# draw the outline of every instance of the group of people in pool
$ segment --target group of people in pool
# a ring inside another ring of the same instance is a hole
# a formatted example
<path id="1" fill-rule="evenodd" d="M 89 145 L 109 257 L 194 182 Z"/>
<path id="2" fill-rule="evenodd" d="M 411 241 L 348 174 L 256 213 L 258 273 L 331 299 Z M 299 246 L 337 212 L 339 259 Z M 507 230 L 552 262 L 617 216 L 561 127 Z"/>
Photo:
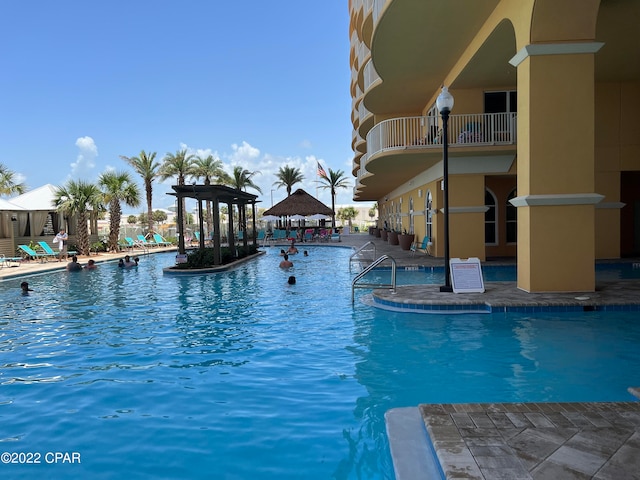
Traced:
<path id="1" fill-rule="evenodd" d="M 295 245 L 295 241 L 292 239 L 290 246 L 286 251 L 283 249 L 280 250 L 280 254 L 283 258 L 279 265 L 279 267 L 283 269 L 287 269 L 293 267 L 293 262 L 289 259 L 289 255 L 293 255 L 299 253 L 299 251 Z M 296 276 L 289 276 L 287 283 L 290 285 L 294 285 L 296 282 Z M 309 256 L 307 250 L 303 250 L 303 254 L 306 258 Z"/>
<path id="2" fill-rule="evenodd" d="M 66 270 L 70 272 L 74 271 L 93 270 L 98 267 L 94 259 L 89 259 L 86 265 L 80 264 L 76 255 L 73 255 L 71 261 L 66 265 Z M 120 259 L 118 263 L 118 267 L 123 268 L 138 267 L 139 258 L 126 255 L 124 259 Z M 24 281 L 20 283 L 22 295 L 29 295 L 29 292 L 34 291 L 29 286 L 28 282 Z"/>

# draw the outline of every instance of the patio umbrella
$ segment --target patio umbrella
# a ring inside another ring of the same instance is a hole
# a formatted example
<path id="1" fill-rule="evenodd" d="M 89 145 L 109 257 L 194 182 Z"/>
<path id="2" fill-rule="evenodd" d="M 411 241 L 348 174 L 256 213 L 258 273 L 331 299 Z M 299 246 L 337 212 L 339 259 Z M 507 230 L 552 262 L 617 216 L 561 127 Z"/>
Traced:
<path id="1" fill-rule="evenodd" d="M 309 219 L 314 220 L 325 220 L 331 218 L 327 215 L 321 214 L 314 214 L 309 217 Z"/>
<path id="2" fill-rule="evenodd" d="M 266 215 L 262 217 L 261 216 L 260 220 L 269 222 L 278 220 L 279 218 L 278 216 L 272 215 Z"/>
<path id="3" fill-rule="evenodd" d="M 305 220 L 306 217 L 303 215 L 296 214 L 291 216 L 290 215 L 290 219 L 294 221 L 298 221 Z"/>

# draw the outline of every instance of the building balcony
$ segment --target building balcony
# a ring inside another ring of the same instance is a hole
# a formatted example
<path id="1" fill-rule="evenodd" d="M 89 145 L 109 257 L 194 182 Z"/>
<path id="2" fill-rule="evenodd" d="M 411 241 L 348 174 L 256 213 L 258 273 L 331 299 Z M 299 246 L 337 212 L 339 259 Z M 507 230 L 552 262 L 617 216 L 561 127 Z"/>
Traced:
<path id="1" fill-rule="evenodd" d="M 378 153 L 394 149 L 421 148 L 437 148 L 442 146 L 442 130 L 439 124 L 440 118 L 436 117 L 416 116 L 417 117 L 404 117 L 385 120 L 374 126 L 368 133 L 366 139 L 369 158 L 373 157 Z M 516 121 L 517 115 L 513 113 L 494 113 L 490 114 L 473 114 L 449 115 L 449 147 L 457 147 L 505 145 L 514 145 L 516 141 Z"/>
<path id="2" fill-rule="evenodd" d="M 441 117 L 415 116 L 384 120 L 371 128 L 366 137 L 366 153 L 360 160 L 360 169 L 357 175 L 358 200 L 376 200 L 392 189 L 410 180 L 421 172 L 435 165 L 442 160 L 442 151 L 443 133 L 440 125 Z M 513 155 L 516 147 L 517 113 L 493 113 L 491 114 L 471 114 L 449 115 L 449 155 L 470 158 L 500 155 Z"/>

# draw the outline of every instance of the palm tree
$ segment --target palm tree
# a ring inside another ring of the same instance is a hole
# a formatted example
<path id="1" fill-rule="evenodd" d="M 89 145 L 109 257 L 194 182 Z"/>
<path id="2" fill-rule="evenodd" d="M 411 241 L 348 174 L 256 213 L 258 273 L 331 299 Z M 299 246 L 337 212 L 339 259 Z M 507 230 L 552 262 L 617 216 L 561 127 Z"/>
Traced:
<path id="1" fill-rule="evenodd" d="M 233 188 L 240 190 L 246 191 L 248 188 L 252 188 L 262 194 L 262 190 L 254 183 L 252 179 L 256 174 L 260 174 L 260 171 L 256 171 L 252 172 L 242 168 L 241 166 L 234 167 L 233 176 L 228 179 L 229 185 Z"/>
<path id="2" fill-rule="evenodd" d="M 213 157 L 213 155 L 209 155 L 206 157 L 197 156 L 193 163 L 193 171 L 192 175 L 196 178 L 204 178 L 204 185 L 211 185 L 211 180 L 214 179 L 218 180 L 223 179 L 226 174 L 223 169 L 223 164 L 221 160 Z M 212 221 L 211 210 L 211 201 L 206 201 L 206 217 L 207 231 L 211 232 Z"/>
<path id="3" fill-rule="evenodd" d="M 76 216 L 77 224 L 77 249 L 80 254 L 85 255 L 89 253 L 89 234 L 87 222 L 88 220 L 87 214 L 91 210 L 98 212 L 104 208 L 102 203 L 103 195 L 99 188 L 94 184 L 80 180 L 79 181 L 69 180 L 65 186 L 56 188 L 53 201 L 54 205 L 60 213 L 67 217 Z"/>
<path id="4" fill-rule="evenodd" d="M 162 181 L 177 176 L 177 184 L 183 186 L 187 177 L 193 176 L 193 164 L 195 157 L 193 154 L 187 154 L 187 149 L 182 149 L 173 154 L 168 152 L 163 159 L 163 162 L 159 170 L 159 176 Z M 180 207 L 183 213 L 182 220 L 182 230 L 183 234 L 186 233 L 187 218 L 185 204 L 185 200 L 184 196 L 181 200 L 181 205 Z"/>
<path id="5" fill-rule="evenodd" d="M 142 177 L 145 187 L 147 206 L 147 215 L 149 231 L 153 231 L 152 198 L 152 186 L 153 182 L 158 176 L 159 163 L 155 162 L 156 152 L 154 152 L 147 154 L 143 149 L 137 157 L 132 157 L 120 156 L 120 158 L 126 162 Z"/>
<path id="6" fill-rule="evenodd" d="M 108 205 L 110 217 L 110 229 L 108 241 L 108 248 L 113 251 L 117 251 L 118 245 L 120 223 L 122 214 L 121 203 L 122 202 L 131 207 L 135 207 L 139 205 L 140 201 L 140 192 L 137 184 L 133 182 L 131 176 L 126 172 L 105 172 L 99 178 L 98 183 L 103 189 L 103 200 Z"/>
<path id="7" fill-rule="evenodd" d="M 330 189 L 332 201 L 332 227 L 335 228 L 335 204 L 336 188 L 349 188 L 350 185 L 342 170 L 333 171 L 330 167 L 328 175 L 320 176 L 319 183 L 324 184 L 319 187 L 325 189 Z"/>
<path id="8" fill-rule="evenodd" d="M 254 183 L 252 179 L 256 174 L 260 174 L 260 171 L 256 171 L 252 172 L 248 170 L 244 169 L 240 166 L 234 167 L 233 176 L 227 178 L 228 184 L 234 189 L 246 191 L 247 188 L 252 188 L 262 194 L 262 191 L 259 186 Z M 243 208 L 242 212 L 238 204 L 238 209 L 239 223 L 245 227 L 246 222 L 246 216 Z"/>
<path id="9" fill-rule="evenodd" d="M 281 167 L 276 175 L 278 179 L 273 185 L 279 187 L 286 187 L 287 192 L 287 196 L 291 196 L 292 186 L 301 182 L 305 178 L 300 171 L 300 169 L 293 167 L 285 166 Z"/>
<path id="10" fill-rule="evenodd" d="M 16 174 L 5 166 L 4 164 L 0 164 L 0 196 L 16 194 L 20 194 L 24 193 L 26 189 L 26 185 L 23 183 L 16 183 L 15 176 Z"/>

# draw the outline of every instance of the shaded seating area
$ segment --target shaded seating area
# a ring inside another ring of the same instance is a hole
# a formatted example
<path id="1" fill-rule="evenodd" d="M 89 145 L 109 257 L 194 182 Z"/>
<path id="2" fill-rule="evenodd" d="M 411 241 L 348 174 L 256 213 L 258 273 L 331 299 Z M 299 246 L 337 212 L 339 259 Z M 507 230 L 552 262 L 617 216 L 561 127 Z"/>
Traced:
<path id="1" fill-rule="evenodd" d="M 178 252 L 181 256 L 185 254 L 185 234 L 183 227 L 185 212 L 183 208 L 183 198 L 191 198 L 196 200 L 198 205 L 198 217 L 197 248 L 202 250 L 210 245 L 213 250 L 213 265 L 222 265 L 222 237 L 226 236 L 229 245 L 235 245 L 236 241 L 235 231 L 257 231 L 256 224 L 256 203 L 258 196 L 247 192 L 222 185 L 195 185 L 173 185 L 169 195 L 176 197 L 177 201 Z M 204 202 L 211 202 L 213 217 L 213 229 L 211 241 L 205 245 L 205 237 L 199 233 L 204 231 Z M 230 213 L 237 207 L 239 221 L 235 222 L 234 215 L 228 215 L 227 231 L 225 236 L 221 231 L 220 203 L 226 204 Z M 248 235 L 244 235 L 240 241 L 241 245 L 236 249 L 232 249 L 232 255 L 237 258 L 239 249 L 247 249 L 249 240 Z M 251 229 L 247 227 L 247 220 L 246 209 L 249 204 L 253 210 Z M 254 246 L 257 246 L 257 239 L 254 234 L 251 240 Z"/>

